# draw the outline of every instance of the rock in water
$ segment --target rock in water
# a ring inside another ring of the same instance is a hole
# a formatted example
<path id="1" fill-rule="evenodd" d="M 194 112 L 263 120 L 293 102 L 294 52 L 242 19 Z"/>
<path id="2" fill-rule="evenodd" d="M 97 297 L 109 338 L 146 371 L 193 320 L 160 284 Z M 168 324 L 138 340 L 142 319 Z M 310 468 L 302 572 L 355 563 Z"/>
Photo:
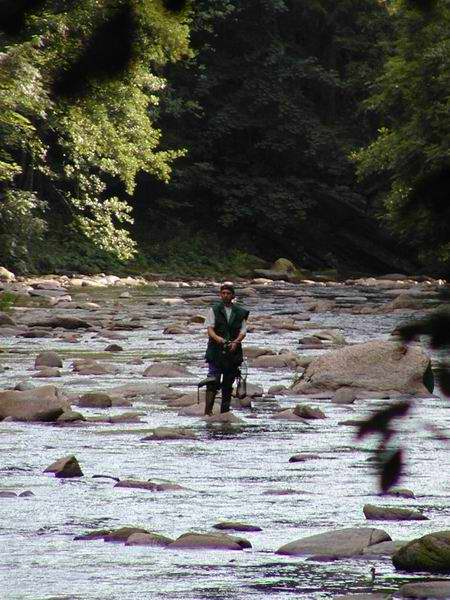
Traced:
<path id="1" fill-rule="evenodd" d="M 176 364 L 171 362 L 162 362 L 158 363 L 155 363 L 146 368 L 143 374 L 144 377 L 171 377 L 171 378 L 183 376 L 187 376 L 192 375 L 185 366 L 180 364 Z"/>
<path id="2" fill-rule="evenodd" d="M 64 457 L 59 459 L 47 467 L 44 471 L 44 473 L 54 473 L 56 477 L 61 478 L 65 478 L 78 477 L 83 476 L 80 466 L 75 456 L 71 455 L 71 456 Z"/>
<path id="3" fill-rule="evenodd" d="M 293 408 L 293 413 L 298 416 L 307 419 L 325 419 L 326 417 L 322 410 L 316 407 L 312 407 L 308 405 L 296 405 L 294 409 Z"/>
<path id="4" fill-rule="evenodd" d="M 110 533 L 103 536 L 104 541 L 107 542 L 123 543 L 127 541 L 132 535 L 138 533 L 149 534 L 150 532 L 144 529 L 135 527 L 123 527 L 119 529 L 111 531 Z"/>
<path id="5" fill-rule="evenodd" d="M 54 421 L 66 410 L 71 409 L 67 401 L 58 397 L 56 386 L 49 385 L 24 391 L 9 390 L 0 392 L 0 420 L 10 416 L 13 420 L 22 421 Z"/>
<path id="6" fill-rule="evenodd" d="M 218 523 L 213 526 L 215 529 L 224 530 L 231 530 L 238 531 L 251 532 L 262 531 L 261 527 L 242 523 L 238 522 L 228 521 L 230 522 L 222 522 Z"/>
<path id="7" fill-rule="evenodd" d="M 115 484 L 114 488 L 124 488 L 141 489 L 150 491 L 154 492 L 169 491 L 178 491 L 187 489 L 178 484 L 168 483 L 158 483 L 149 481 L 125 480 L 121 480 Z"/>
<path id="8" fill-rule="evenodd" d="M 431 599 L 446 599 L 450 598 L 450 580 L 436 580 L 434 581 L 428 581 L 408 583 L 401 586 L 398 592 L 402 598 Z"/>
<path id="9" fill-rule="evenodd" d="M 353 556 L 361 554 L 365 548 L 378 543 L 391 540 L 390 536 L 384 531 L 380 529 L 370 528 L 347 528 L 345 529 L 330 531 L 300 539 L 280 547 L 277 551 L 278 554 L 294 556 L 311 555 L 323 555 L 347 557 Z"/>
<path id="10" fill-rule="evenodd" d="M 337 390 L 342 387 L 376 391 L 394 391 L 407 394 L 420 395 L 428 395 L 429 392 L 424 384 L 424 378 L 430 366 L 430 359 L 419 346 L 403 346 L 395 342 L 378 340 L 344 348 L 324 354 L 314 359 L 307 368 L 301 381 L 293 388 L 296 393 L 312 393 L 325 390 Z"/>
<path id="11" fill-rule="evenodd" d="M 56 352 L 50 351 L 44 351 L 37 356 L 35 360 L 35 366 L 36 368 L 44 366 L 49 367 L 55 367 L 59 368 L 63 367 L 63 363 L 60 357 Z"/>
<path id="12" fill-rule="evenodd" d="M 367 520 L 428 520 L 428 518 L 419 511 L 414 509 L 395 507 L 384 507 L 367 504 L 362 509 Z"/>
<path id="13" fill-rule="evenodd" d="M 159 534 L 153 533 L 134 533 L 129 536 L 125 543 L 126 546 L 133 546 L 137 545 L 142 546 L 155 546 L 166 547 L 175 540 Z"/>
<path id="14" fill-rule="evenodd" d="M 432 533 L 413 540 L 401 548 L 392 558 L 393 563 L 396 569 L 407 571 L 424 571 L 440 573 L 450 573 L 450 530 L 445 530 Z"/>
<path id="15" fill-rule="evenodd" d="M 92 327 L 90 323 L 84 320 L 77 317 L 58 315 L 56 315 L 46 320 L 41 320 L 35 321 L 28 323 L 29 326 L 38 327 L 62 328 L 70 330 L 75 329 L 88 329 Z"/>
<path id="16" fill-rule="evenodd" d="M 227 550 L 242 550 L 251 546 L 250 542 L 241 538 L 236 537 L 225 534 L 209 534 L 187 533 L 182 535 L 167 547 L 169 548 L 194 549 Z"/>
<path id="17" fill-rule="evenodd" d="M 78 402 L 78 406 L 88 408 L 110 408 L 112 405 L 112 401 L 111 397 L 107 394 L 102 392 L 95 392 L 91 393 L 87 393 L 81 396 Z"/>
<path id="18" fill-rule="evenodd" d="M 0 327 L 5 326 L 12 326 L 12 327 L 16 326 L 16 323 L 10 316 L 3 312 L 0 312 Z"/>

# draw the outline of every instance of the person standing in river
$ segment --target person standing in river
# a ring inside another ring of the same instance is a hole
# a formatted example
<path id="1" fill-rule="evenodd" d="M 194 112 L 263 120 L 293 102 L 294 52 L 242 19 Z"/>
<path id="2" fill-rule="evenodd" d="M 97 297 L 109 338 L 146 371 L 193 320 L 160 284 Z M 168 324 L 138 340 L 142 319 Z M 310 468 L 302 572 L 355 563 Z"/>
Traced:
<path id="1" fill-rule="evenodd" d="M 234 287 L 230 284 L 223 284 L 220 288 L 220 301 L 214 304 L 208 311 L 205 324 L 207 328 L 208 342 L 205 358 L 208 364 L 208 382 L 206 388 L 205 415 L 212 415 L 215 398 L 220 387 L 222 388 L 221 413 L 229 412 L 231 402 L 232 386 L 238 374 L 238 370 L 243 360 L 242 342 L 246 335 L 246 322 L 250 312 L 234 302 L 235 296 Z"/>

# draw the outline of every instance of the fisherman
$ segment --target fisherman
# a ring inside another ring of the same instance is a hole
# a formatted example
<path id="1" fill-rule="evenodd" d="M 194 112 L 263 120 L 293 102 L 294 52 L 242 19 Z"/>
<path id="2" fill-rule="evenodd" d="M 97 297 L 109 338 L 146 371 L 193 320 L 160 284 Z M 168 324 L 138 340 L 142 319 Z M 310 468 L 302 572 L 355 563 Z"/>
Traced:
<path id="1" fill-rule="evenodd" d="M 220 288 L 220 301 L 212 306 L 209 310 L 205 322 L 209 339 L 205 357 L 208 364 L 208 381 L 206 389 L 205 415 L 211 415 L 213 410 L 216 395 L 220 387 L 222 388 L 221 413 L 229 412 L 231 402 L 232 386 L 238 374 L 239 368 L 243 361 L 243 355 L 241 343 L 246 335 L 246 321 L 250 312 L 234 302 L 235 292 L 233 285 L 225 283 Z"/>

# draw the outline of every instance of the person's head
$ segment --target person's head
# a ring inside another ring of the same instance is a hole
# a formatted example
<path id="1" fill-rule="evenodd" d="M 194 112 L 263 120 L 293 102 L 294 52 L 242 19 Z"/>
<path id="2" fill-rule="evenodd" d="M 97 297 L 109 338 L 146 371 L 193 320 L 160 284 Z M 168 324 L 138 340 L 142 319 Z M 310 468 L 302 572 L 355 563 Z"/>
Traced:
<path id="1" fill-rule="evenodd" d="M 223 284 L 220 288 L 220 297 L 223 302 L 227 305 L 231 303 L 235 296 L 235 292 L 234 287 L 230 284 Z"/>

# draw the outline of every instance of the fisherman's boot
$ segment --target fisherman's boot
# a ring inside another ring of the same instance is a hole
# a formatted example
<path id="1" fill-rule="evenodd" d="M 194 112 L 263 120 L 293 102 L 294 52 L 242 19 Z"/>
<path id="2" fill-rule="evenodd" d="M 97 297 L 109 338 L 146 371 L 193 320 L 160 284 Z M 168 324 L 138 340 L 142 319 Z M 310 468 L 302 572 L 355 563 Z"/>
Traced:
<path id="1" fill-rule="evenodd" d="M 237 373 L 235 368 L 224 371 L 223 375 L 222 388 L 222 392 L 221 413 L 225 413 L 230 411 L 233 386 Z"/>
<path id="2" fill-rule="evenodd" d="M 232 392 L 232 387 L 230 386 L 223 386 L 222 389 L 222 394 L 221 407 L 220 412 L 222 413 L 226 413 L 230 411 L 231 400 Z"/>
<path id="3" fill-rule="evenodd" d="M 211 416 L 213 412 L 214 405 L 215 399 L 217 393 L 217 389 L 208 388 L 206 389 L 205 398 L 205 415 Z"/>

